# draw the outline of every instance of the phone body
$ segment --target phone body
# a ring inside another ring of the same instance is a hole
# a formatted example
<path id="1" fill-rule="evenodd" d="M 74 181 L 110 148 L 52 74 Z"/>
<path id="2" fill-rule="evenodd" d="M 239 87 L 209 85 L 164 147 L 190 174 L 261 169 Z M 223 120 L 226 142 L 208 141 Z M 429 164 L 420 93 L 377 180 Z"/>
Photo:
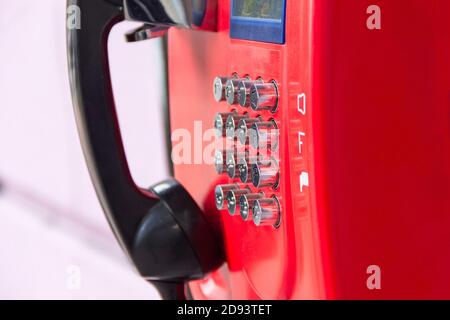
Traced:
<path id="1" fill-rule="evenodd" d="M 194 299 L 333 299 L 450 298 L 450 254 L 448 250 L 450 235 L 450 29 L 449 23 L 450 3 L 444 0 L 438 1 L 415 0 L 406 2 L 381 0 L 375 5 L 371 1 L 293 0 L 282 1 L 282 26 L 284 34 L 271 39 L 259 34 L 249 40 L 256 27 L 240 32 L 235 29 L 248 28 L 234 21 L 241 13 L 233 11 L 236 4 L 229 0 L 219 0 L 216 33 L 170 29 L 168 44 L 170 115 L 171 131 L 186 129 L 194 136 L 213 126 L 214 114 L 231 110 L 278 121 L 280 133 L 279 150 L 280 187 L 276 190 L 266 191 L 277 195 L 281 203 L 281 225 L 277 228 L 256 226 L 214 208 L 214 188 L 232 179 L 216 173 L 212 164 L 192 159 L 191 163 L 175 163 L 175 176 L 186 188 L 201 207 L 223 241 L 227 264 L 202 280 L 188 283 Z M 279 92 L 279 104 L 276 112 L 257 112 L 214 100 L 211 87 L 216 76 L 233 76 L 276 80 Z M 273 26 L 259 26 L 275 33 L 280 21 Z M 246 18 L 263 19 L 258 12 Z M 206 136 L 203 147 L 210 142 Z M 175 138 L 173 146 L 181 142 Z"/>

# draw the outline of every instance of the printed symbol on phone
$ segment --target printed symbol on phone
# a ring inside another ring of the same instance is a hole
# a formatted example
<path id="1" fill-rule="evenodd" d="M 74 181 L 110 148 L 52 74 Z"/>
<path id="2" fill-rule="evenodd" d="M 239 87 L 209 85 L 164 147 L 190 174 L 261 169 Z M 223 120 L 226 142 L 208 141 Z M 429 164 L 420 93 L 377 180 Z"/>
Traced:
<path id="1" fill-rule="evenodd" d="M 303 144 L 302 137 L 304 137 L 307 135 L 303 132 L 298 132 L 299 148 L 299 153 L 302 154 L 302 146 Z"/>
<path id="2" fill-rule="evenodd" d="M 309 174 L 306 172 L 302 172 L 300 175 L 300 191 L 303 192 L 304 187 L 309 187 Z"/>
<path id="3" fill-rule="evenodd" d="M 303 115 L 307 114 L 306 113 L 306 94 L 304 93 L 300 94 L 299 94 L 297 98 L 297 103 L 298 111 Z"/>

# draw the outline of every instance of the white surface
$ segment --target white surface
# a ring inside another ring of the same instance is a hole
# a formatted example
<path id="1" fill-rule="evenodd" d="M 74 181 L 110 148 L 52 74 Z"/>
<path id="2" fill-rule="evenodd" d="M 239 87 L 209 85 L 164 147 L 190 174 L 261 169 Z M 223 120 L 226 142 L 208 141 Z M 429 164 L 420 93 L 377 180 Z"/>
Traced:
<path id="1" fill-rule="evenodd" d="M 37 196 L 52 200 L 61 206 L 76 210 L 87 219 L 99 219 L 91 212 L 100 210 L 83 159 L 74 119 L 68 80 L 65 35 L 65 1 L 57 0 L 17 0 L 4 3 L 0 12 L 0 153 L 0 178 L 13 185 L 33 191 Z M 131 44 L 125 43 L 123 33 L 136 25 L 124 23 L 114 29 L 110 38 L 110 62 L 117 107 L 123 138 L 133 177 L 140 186 L 149 186 L 167 176 L 165 151 L 163 141 L 163 128 L 160 109 L 163 99 L 163 70 L 161 66 L 161 43 L 157 40 Z"/>
<path id="2" fill-rule="evenodd" d="M 1 199 L 0 219 L 0 297 L 54 297 L 69 298 L 155 297 L 143 289 L 143 281 L 136 279 L 129 267 L 111 262 L 107 256 L 119 250 L 101 210 L 86 169 L 77 134 L 71 101 L 67 69 L 65 30 L 65 0 L 16 0 L 2 1 L 0 13 L 0 181 L 4 182 L 10 193 L 19 195 L 28 202 L 34 202 L 59 217 L 58 224 L 43 223 L 34 207 L 19 208 L 8 200 Z M 167 173 L 160 108 L 164 98 L 164 82 L 160 48 L 161 44 L 158 40 L 132 44 L 124 43 L 123 32 L 135 26 L 121 24 L 114 29 L 110 38 L 110 62 L 117 107 L 126 151 L 133 177 L 140 186 L 148 186 L 166 177 Z M 76 292 L 61 291 L 61 278 L 67 265 L 75 261 L 82 264 L 84 289 Z M 60 227 L 66 223 L 87 227 L 83 234 L 95 233 L 89 244 L 75 232 L 69 235 Z M 113 249 L 102 253 L 90 249 L 90 245 L 97 246 L 102 241 L 110 244 Z M 26 257 L 31 253 L 32 259 Z"/>
<path id="3" fill-rule="evenodd" d="M 29 204 L 16 197 L 8 195 L 0 197 L 1 238 L 0 245 L 0 299 L 154 299 L 159 297 L 156 291 L 136 274 L 118 248 L 84 227 L 67 223 L 52 212 Z"/>

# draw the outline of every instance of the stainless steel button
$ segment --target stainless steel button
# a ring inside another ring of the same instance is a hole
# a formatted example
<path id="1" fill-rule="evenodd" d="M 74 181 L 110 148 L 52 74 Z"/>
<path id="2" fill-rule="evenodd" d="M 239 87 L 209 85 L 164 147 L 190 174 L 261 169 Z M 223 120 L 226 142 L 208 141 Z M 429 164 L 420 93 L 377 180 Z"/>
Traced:
<path id="1" fill-rule="evenodd" d="M 255 201 L 263 198 L 265 194 L 261 193 L 256 193 L 254 194 L 245 194 L 240 196 L 239 201 L 239 207 L 241 218 L 245 221 L 251 220 L 252 218 L 252 208 L 254 205 Z"/>
<path id="2" fill-rule="evenodd" d="M 216 77 L 214 80 L 213 85 L 213 89 L 214 97 L 217 102 L 223 101 L 226 99 L 225 96 L 225 92 L 226 84 L 229 79 L 228 77 Z"/>
<path id="3" fill-rule="evenodd" d="M 246 188 L 243 189 L 231 190 L 227 192 L 226 198 L 227 206 L 229 214 L 233 216 L 236 212 L 239 203 L 238 203 L 240 196 L 250 193 L 250 190 Z"/>
<path id="4" fill-rule="evenodd" d="M 237 136 L 240 143 L 244 145 L 248 143 L 250 133 L 249 135 L 250 129 L 251 129 L 253 124 L 260 122 L 261 122 L 261 118 L 247 118 L 240 120 L 237 126 Z"/>
<path id="5" fill-rule="evenodd" d="M 233 156 L 233 151 L 231 150 L 216 150 L 215 153 L 214 158 L 214 162 L 216 171 L 218 174 L 222 174 L 227 171 L 227 160 L 228 158 Z"/>
<path id="6" fill-rule="evenodd" d="M 228 153 L 226 156 L 226 170 L 227 172 L 229 177 L 233 179 L 237 177 L 239 174 L 238 165 L 243 159 L 245 162 L 248 157 L 248 152 L 237 152 L 233 153 Z"/>
<path id="7" fill-rule="evenodd" d="M 251 145 L 255 148 L 276 150 L 278 148 L 279 138 L 279 132 L 278 127 L 275 121 L 271 120 L 266 122 L 257 122 L 253 123 L 250 130 L 248 130 L 249 134 L 249 141 Z"/>
<path id="8" fill-rule="evenodd" d="M 242 115 L 232 114 L 227 117 L 225 127 L 226 137 L 229 139 L 235 139 L 237 134 L 236 130 L 237 130 L 239 122 L 244 119 L 248 119 L 248 115 Z"/>
<path id="9" fill-rule="evenodd" d="M 277 86 L 274 82 L 264 83 L 260 83 L 256 82 L 251 86 L 250 93 L 250 105 L 253 110 L 257 111 L 268 110 L 274 113 L 278 107 L 278 90 Z"/>
<path id="10" fill-rule="evenodd" d="M 251 165 L 252 182 L 255 187 L 258 188 L 268 187 L 277 188 L 279 183 L 279 167 L 277 161 L 273 159 L 269 160 L 260 160 L 256 163 Z"/>
<path id="11" fill-rule="evenodd" d="M 226 100 L 229 105 L 233 105 L 238 103 L 238 96 L 239 84 L 241 81 L 245 81 L 249 79 L 246 78 L 232 78 L 228 80 L 226 84 L 225 93 Z"/>
<path id="12" fill-rule="evenodd" d="M 238 160 L 237 169 L 237 174 L 241 181 L 241 182 L 246 183 L 250 181 L 251 181 L 252 173 L 252 169 L 251 165 L 257 163 L 257 158 L 255 155 L 254 157 L 250 157 L 242 158 Z"/>
<path id="13" fill-rule="evenodd" d="M 256 226 L 272 226 L 276 228 L 280 227 L 281 221 L 281 207 L 278 198 L 274 196 L 274 197 L 256 200 L 253 205 L 252 209 L 253 217 L 253 221 Z"/>
<path id="14" fill-rule="evenodd" d="M 215 191 L 215 198 L 216 208 L 219 210 L 223 210 L 227 207 L 226 200 L 226 196 L 229 191 L 234 190 L 238 190 L 240 185 L 236 184 L 228 184 L 226 185 L 220 185 L 216 186 Z"/>
<path id="15" fill-rule="evenodd" d="M 251 89 L 252 85 L 256 82 L 262 83 L 263 81 L 259 79 L 255 81 L 247 80 L 240 81 L 238 87 L 238 99 L 237 99 L 240 106 L 245 107 L 249 107 L 250 105 L 250 97 Z"/>
<path id="16" fill-rule="evenodd" d="M 221 137 L 225 137 L 226 135 L 226 122 L 228 117 L 236 114 L 236 112 L 228 112 L 224 113 L 217 113 L 214 119 L 214 127 L 216 132 L 216 136 L 220 138 Z"/>

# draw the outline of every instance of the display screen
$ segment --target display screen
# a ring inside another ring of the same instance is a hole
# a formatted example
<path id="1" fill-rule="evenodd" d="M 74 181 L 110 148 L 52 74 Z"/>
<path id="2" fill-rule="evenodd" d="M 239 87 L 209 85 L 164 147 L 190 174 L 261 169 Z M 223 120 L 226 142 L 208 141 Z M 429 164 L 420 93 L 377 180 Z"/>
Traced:
<path id="1" fill-rule="evenodd" d="M 283 17 L 284 4 L 284 0 L 233 0 L 233 16 L 264 19 L 268 19 L 281 20 Z"/>
<path id="2" fill-rule="evenodd" d="M 264 42 L 283 44 L 285 41 L 285 30 L 286 0 L 231 0 L 231 9 L 232 13 L 230 19 L 230 37 L 234 39 L 250 40 Z"/>

